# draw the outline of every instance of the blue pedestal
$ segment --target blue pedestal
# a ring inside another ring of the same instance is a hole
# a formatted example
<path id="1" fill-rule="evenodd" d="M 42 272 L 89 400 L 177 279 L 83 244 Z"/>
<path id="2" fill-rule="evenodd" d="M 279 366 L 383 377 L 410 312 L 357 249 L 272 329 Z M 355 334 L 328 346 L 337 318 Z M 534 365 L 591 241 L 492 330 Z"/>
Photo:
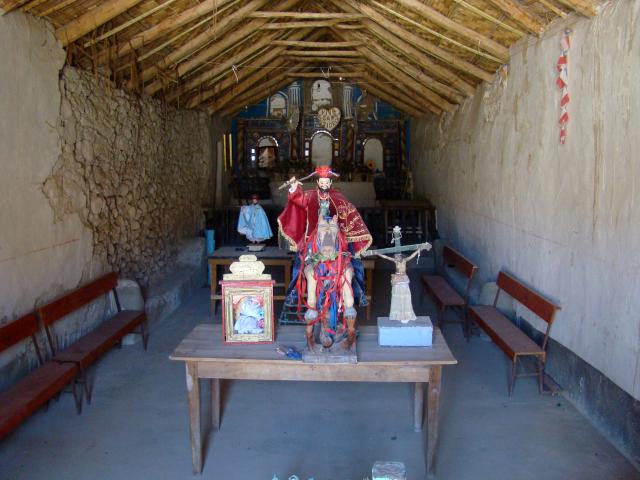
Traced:
<path id="1" fill-rule="evenodd" d="M 387 317 L 378 317 L 377 321 L 378 325 L 378 342 L 380 346 L 415 347 L 423 347 L 432 345 L 433 327 L 429 317 L 427 316 L 419 316 L 416 320 L 407 323 L 391 320 Z"/>

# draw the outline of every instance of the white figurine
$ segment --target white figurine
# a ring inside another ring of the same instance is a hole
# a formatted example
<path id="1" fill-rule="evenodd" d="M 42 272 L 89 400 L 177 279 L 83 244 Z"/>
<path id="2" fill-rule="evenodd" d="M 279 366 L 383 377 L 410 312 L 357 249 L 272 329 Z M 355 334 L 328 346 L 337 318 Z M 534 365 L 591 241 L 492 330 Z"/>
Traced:
<path id="1" fill-rule="evenodd" d="M 258 202 L 258 195 L 251 195 L 251 205 L 242 206 L 238 220 L 238 225 L 237 229 L 240 234 L 245 235 L 248 240 L 253 243 L 258 243 L 272 237 L 273 235 L 266 213 Z"/>

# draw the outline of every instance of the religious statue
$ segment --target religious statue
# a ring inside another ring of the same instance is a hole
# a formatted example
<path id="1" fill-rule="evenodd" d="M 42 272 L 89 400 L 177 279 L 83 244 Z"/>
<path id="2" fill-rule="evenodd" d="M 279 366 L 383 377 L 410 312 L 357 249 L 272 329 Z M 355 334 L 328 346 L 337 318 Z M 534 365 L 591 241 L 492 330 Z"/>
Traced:
<path id="1" fill-rule="evenodd" d="M 294 263 L 293 279 L 287 293 L 286 304 L 302 306 L 303 302 L 303 292 L 307 293 L 305 320 L 307 324 L 307 337 L 310 350 L 316 341 L 328 349 L 345 335 L 344 347 L 350 348 L 355 338 L 355 303 L 365 306 L 367 301 L 364 289 L 364 268 L 358 256 L 372 244 L 372 238 L 364 222 L 354 206 L 339 192 L 332 188 L 332 179 L 339 176 L 327 166 L 321 166 L 303 180 L 317 175 L 317 189 L 303 191 L 301 182 L 294 177 L 283 185 L 289 187 L 288 203 L 278 219 L 280 234 L 298 254 Z M 313 328 L 317 324 L 323 328 L 317 328 Z"/>
<path id="2" fill-rule="evenodd" d="M 243 206 L 241 208 L 238 220 L 238 225 L 237 229 L 240 234 L 245 235 L 248 240 L 253 243 L 258 243 L 270 238 L 273 236 L 266 213 L 262 207 L 258 202 L 259 198 L 255 194 L 251 196 L 251 204 Z"/>
<path id="3" fill-rule="evenodd" d="M 406 272 L 406 267 L 407 263 L 420 254 L 423 249 L 427 251 L 431 249 L 431 245 L 427 242 L 420 244 L 403 246 L 399 243 L 402 236 L 400 226 L 395 226 L 393 230 L 393 240 L 396 246 L 388 248 L 364 252 L 362 256 L 376 255 L 384 259 L 394 262 L 396 269 L 395 273 L 391 277 L 391 303 L 389 319 L 406 323 L 417 320 L 412 305 L 409 277 Z M 401 252 L 409 250 L 416 250 L 410 256 L 404 257 Z M 393 258 L 383 254 L 385 253 L 394 253 Z"/>

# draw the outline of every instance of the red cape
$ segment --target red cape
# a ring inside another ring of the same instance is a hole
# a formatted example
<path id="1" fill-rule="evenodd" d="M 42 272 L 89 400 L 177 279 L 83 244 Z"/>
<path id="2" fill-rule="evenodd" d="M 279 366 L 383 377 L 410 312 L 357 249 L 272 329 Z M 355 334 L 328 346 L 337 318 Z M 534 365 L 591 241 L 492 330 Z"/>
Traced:
<path id="1" fill-rule="evenodd" d="M 318 219 L 319 202 L 317 189 L 305 191 L 299 186 L 293 193 L 289 193 L 287 205 L 278 218 L 279 233 L 289 242 L 291 248 L 298 251 L 306 245 L 308 235 L 315 231 Z M 353 204 L 348 201 L 340 192 L 330 188 L 329 192 L 330 200 L 330 214 L 338 216 L 338 222 L 342 231 L 345 235 L 347 242 L 353 244 L 356 257 L 371 245 L 372 237 L 365 223 Z"/>

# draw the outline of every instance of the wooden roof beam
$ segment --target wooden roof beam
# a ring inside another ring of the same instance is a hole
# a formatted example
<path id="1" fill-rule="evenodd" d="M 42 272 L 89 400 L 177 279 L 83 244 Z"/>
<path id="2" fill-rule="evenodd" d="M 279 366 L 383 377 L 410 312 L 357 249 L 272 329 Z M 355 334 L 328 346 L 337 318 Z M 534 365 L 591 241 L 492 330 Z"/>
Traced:
<path id="1" fill-rule="evenodd" d="M 268 97 L 290 83 L 292 81 L 286 76 L 286 72 L 283 72 L 272 79 L 261 84 L 260 90 L 258 93 L 250 92 L 233 100 L 237 105 L 230 106 L 223 110 L 215 113 L 219 113 L 220 116 L 226 117 L 233 116 L 247 106 L 252 105 L 258 101 Z M 292 67 L 291 71 L 299 69 L 301 67 Z"/>
<path id="2" fill-rule="evenodd" d="M 56 30 L 56 35 L 61 42 L 65 46 L 71 43 L 92 31 L 138 4 L 144 0 L 108 0 L 99 3 L 95 8 L 88 10 L 82 15 Z"/>
<path id="3" fill-rule="evenodd" d="M 249 17 L 254 18 L 264 18 L 268 19 L 285 18 L 289 18 L 305 20 L 323 20 L 332 19 L 344 21 L 352 21 L 364 18 L 364 15 L 356 13 L 332 12 L 294 12 L 272 11 L 257 11 L 250 14 Z"/>
<path id="4" fill-rule="evenodd" d="M 304 28 L 341 27 L 341 23 L 345 22 L 344 20 L 336 19 L 329 19 L 327 20 L 319 20 L 284 22 L 265 23 L 261 28 L 264 30 L 299 29 Z M 353 25 L 352 28 L 362 28 L 357 25 Z M 346 25 L 342 25 L 342 27 L 349 27 Z M 347 21 L 351 23 L 351 20 Z"/>
<path id="5" fill-rule="evenodd" d="M 278 68 L 285 64 L 286 60 L 282 58 L 282 54 L 286 49 L 283 47 L 276 47 L 268 50 L 265 54 L 260 56 L 250 65 L 240 67 L 237 73 L 238 81 L 235 75 L 228 74 L 226 79 L 216 83 L 216 84 L 195 96 L 189 103 L 189 107 L 194 107 L 215 96 L 217 97 L 215 104 L 218 110 L 223 107 L 236 96 L 252 86 L 259 80 L 275 69 L 270 67 Z M 290 40 L 296 40 L 302 38 L 311 31 L 294 31 L 289 37 Z M 322 33 L 318 31 L 313 31 L 308 38 L 311 40 L 319 38 Z M 251 69 L 257 69 L 257 71 L 251 71 Z"/>
<path id="6" fill-rule="evenodd" d="M 360 78 L 367 72 L 363 71 L 346 71 L 344 72 L 329 72 L 325 73 L 317 72 L 291 73 L 288 74 L 289 77 L 298 78 L 337 78 L 341 80 L 343 78 Z"/>
<path id="7" fill-rule="evenodd" d="M 326 57 L 330 56 L 339 57 L 357 57 L 361 55 L 358 52 L 353 50 L 286 50 L 284 54 L 295 57 Z"/>
<path id="8" fill-rule="evenodd" d="M 222 20 L 216 23 L 215 27 L 210 28 L 195 37 L 167 55 L 156 64 L 147 68 L 142 71 L 140 76 L 143 82 L 150 80 L 153 76 L 158 74 L 161 70 L 168 68 L 177 63 L 204 45 L 216 38 L 220 38 L 224 41 L 226 33 L 246 18 L 249 13 L 256 10 L 268 2 L 268 0 L 252 0 L 245 5 Z M 155 93 L 162 87 L 155 86 L 149 89 Z M 260 23 L 263 20 L 253 20 Z M 234 34 L 240 31 L 236 30 Z"/>
<path id="9" fill-rule="evenodd" d="M 471 75 L 481 80 L 489 82 L 493 81 L 493 75 L 471 63 L 461 59 L 419 36 L 414 34 L 388 19 L 374 9 L 366 5 L 358 3 L 352 0 L 341 0 L 349 5 L 367 15 L 371 19 L 364 21 L 365 27 L 379 37 L 402 51 L 411 52 L 414 58 L 417 51 L 416 47 L 463 72 Z M 448 70 L 421 55 L 420 64 L 439 78 L 451 83 L 462 92 L 468 95 L 473 95 L 475 87 L 465 82 Z"/>
<path id="10" fill-rule="evenodd" d="M 597 15 L 597 11 L 596 7 L 592 1 L 588 0 L 556 0 L 560 3 L 574 10 L 587 17 L 591 18 Z"/>
<path id="11" fill-rule="evenodd" d="M 411 77 L 406 73 L 398 68 L 393 64 L 389 62 L 370 49 L 360 46 L 359 50 L 365 58 L 374 63 L 382 70 L 384 74 L 393 78 L 401 84 L 414 91 L 416 94 L 421 95 L 440 108 L 447 111 L 453 111 L 455 106 Z"/>
<path id="12" fill-rule="evenodd" d="M 417 81 L 439 94 L 449 99 L 447 100 L 460 104 L 465 96 L 450 86 L 437 81 L 425 74 L 419 69 L 374 42 L 369 42 L 368 48 L 376 53 L 387 62 L 397 67 Z"/>
<path id="13" fill-rule="evenodd" d="M 397 0 L 398 3 L 408 8 L 419 15 L 423 18 L 440 27 L 456 34 L 468 41 L 475 47 L 480 48 L 496 56 L 503 62 L 507 62 L 509 58 L 509 50 L 505 47 L 497 42 L 468 28 L 463 25 L 459 24 L 432 8 L 417 0 Z"/>
<path id="14" fill-rule="evenodd" d="M 529 32 L 539 36 L 544 32 L 544 24 L 534 15 L 516 0 L 487 0 L 492 4 L 498 8 Z"/>
<path id="15" fill-rule="evenodd" d="M 0 9 L 2 12 L 2 16 L 17 8 L 20 8 L 31 0 L 5 0 L 2 2 L 0 2 Z"/>
<path id="16" fill-rule="evenodd" d="M 404 113 L 415 118 L 422 118 L 428 110 L 434 113 L 439 113 L 442 111 L 432 106 L 427 107 L 421 106 L 420 107 L 411 103 L 411 100 L 398 98 L 397 94 L 391 94 L 390 89 L 371 77 L 370 75 L 365 74 L 362 79 L 357 81 L 357 84 L 364 90 L 369 92 L 374 96 L 385 102 Z"/>
<path id="17" fill-rule="evenodd" d="M 277 40 L 273 42 L 273 45 L 293 47 L 304 48 L 321 48 L 325 49 L 334 48 L 351 48 L 355 47 L 362 46 L 362 43 L 358 41 L 331 42 L 319 41 L 315 42 L 311 41 L 278 40 Z"/>
<path id="18" fill-rule="evenodd" d="M 207 82 L 226 71 L 232 72 L 234 65 L 238 64 L 244 59 L 261 49 L 268 47 L 275 37 L 275 34 L 261 37 L 258 41 L 250 42 L 248 46 L 238 51 L 231 53 L 227 59 L 221 63 L 214 65 L 195 76 L 179 84 L 177 88 L 171 91 L 168 95 L 168 100 L 172 101 L 182 94 L 199 87 L 203 83 Z"/>
<path id="19" fill-rule="evenodd" d="M 206 0 L 196 6 L 185 10 L 177 14 L 163 20 L 149 28 L 135 35 L 126 42 L 110 51 L 106 49 L 101 52 L 99 56 L 100 63 L 106 62 L 111 56 L 117 59 L 123 57 L 140 48 L 149 44 L 160 37 L 193 21 L 206 15 L 210 15 L 213 19 L 216 15 L 225 11 L 224 7 L 231 3 L 237 3 L 238 0 Z"/>

